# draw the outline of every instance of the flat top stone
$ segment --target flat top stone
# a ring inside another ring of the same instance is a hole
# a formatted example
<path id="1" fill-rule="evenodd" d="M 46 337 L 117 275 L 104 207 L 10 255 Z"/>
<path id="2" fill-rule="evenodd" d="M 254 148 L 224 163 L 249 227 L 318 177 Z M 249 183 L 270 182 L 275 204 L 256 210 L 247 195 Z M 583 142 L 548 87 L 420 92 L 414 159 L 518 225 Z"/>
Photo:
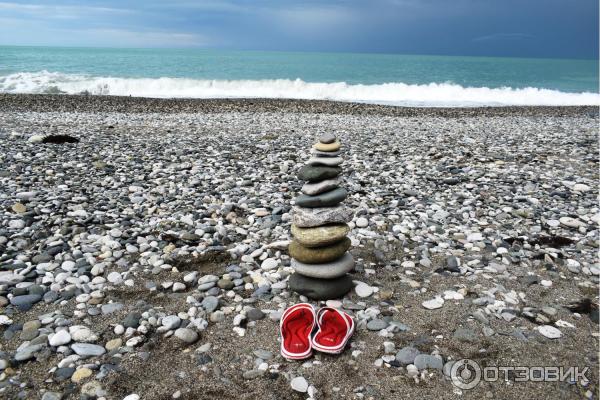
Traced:
<path id="1" fill-rule="evenodd" d="M 335 142 L 336 138 L 336 136 L 331 133 L 327 132 L 327 133 L 322 134 L 319 139 L 320 142 L 325 144 L 329 144 Z"/>

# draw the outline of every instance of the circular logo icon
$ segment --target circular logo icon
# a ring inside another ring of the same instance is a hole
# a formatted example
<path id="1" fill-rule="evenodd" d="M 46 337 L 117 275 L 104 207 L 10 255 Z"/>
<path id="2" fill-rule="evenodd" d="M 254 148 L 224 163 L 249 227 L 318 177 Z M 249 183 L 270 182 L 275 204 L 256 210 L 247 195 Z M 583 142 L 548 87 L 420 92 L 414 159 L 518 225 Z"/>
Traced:
<path id="1" fill-rule="evenodd" d="M 461 389 L 472 389 L 480 383 L 482 372 L 480 366 L 475 361 L 468 359 L 461 359 L 454 363 L 450 371 L 450 375 L 453 385 Z"/>

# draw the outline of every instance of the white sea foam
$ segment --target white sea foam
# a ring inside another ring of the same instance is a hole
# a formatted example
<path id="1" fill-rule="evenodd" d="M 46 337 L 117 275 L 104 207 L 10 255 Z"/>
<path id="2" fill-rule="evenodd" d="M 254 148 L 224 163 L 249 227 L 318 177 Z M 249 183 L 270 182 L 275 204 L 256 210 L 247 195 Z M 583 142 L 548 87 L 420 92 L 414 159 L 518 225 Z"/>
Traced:
<path id="1" fill-rule="evenodd" d="M 511 88 L 464 87 L 453 83 L 408 84 L 397 82 L 371 85 L 339 83 L 316 83 L 285 79 L 269 80 L 205 80 L 181 78 L 134 78 L 98 77 L 43 71 L 16 73 L 0 77 L 0 92 L 11 93 L 60 93 L 75 94 L 84 93 L 109 95 L 165 98 L 278 98 L 332 100 L 411 106 L 452 106 L 565 105 L 600 105 L 600 93 L 571 93 L 530 87 L 517 89 Z"/>

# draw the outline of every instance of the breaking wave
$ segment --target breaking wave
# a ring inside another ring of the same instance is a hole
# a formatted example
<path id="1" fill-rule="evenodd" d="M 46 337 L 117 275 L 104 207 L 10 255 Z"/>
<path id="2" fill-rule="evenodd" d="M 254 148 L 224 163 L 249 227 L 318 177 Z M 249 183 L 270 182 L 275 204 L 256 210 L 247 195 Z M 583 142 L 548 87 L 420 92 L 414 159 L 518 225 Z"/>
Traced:
<path id="1" fill-rule="evenodd" d="M 524 105 L 600 105 L 600 94 L 591 92 L 573 93 L 533 87 L 521 88 L 510 88 L 466 87 L 451 83 L 408 84 L 397 82 L 378 84 L 350 84 L 343 82 L 328 83 L 306 82 L 299 79 L 231 80 L 211 80 L 180 78 L 139 78 L 97 77 L 86 75 L 41 71 L 39 72 L 23 72 L 0 76 L 0 93 L 49 93 L 105 95 L 168 98 L 276 98 L 330 100 L 408 106 L 501 106 Z"/>

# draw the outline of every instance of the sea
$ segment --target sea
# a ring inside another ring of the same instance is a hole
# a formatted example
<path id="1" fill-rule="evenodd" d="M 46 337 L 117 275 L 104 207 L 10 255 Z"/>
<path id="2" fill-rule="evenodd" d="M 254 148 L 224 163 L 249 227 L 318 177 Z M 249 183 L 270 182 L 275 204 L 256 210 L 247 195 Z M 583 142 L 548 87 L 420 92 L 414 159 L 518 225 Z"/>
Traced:
<path id="1" fill-rule="evenodd" d="M 453 107 L 535 105 L 600 105 L 598 60 L 582 59 L 552 59 L 379 54 L 241 51 L 196 49 L 137 49 L 26 47 L 0 46 L 0 93 L 37 93 L 130 96 L 162 98 L 275 98 L 330 100 L 404 106 Z"/>

